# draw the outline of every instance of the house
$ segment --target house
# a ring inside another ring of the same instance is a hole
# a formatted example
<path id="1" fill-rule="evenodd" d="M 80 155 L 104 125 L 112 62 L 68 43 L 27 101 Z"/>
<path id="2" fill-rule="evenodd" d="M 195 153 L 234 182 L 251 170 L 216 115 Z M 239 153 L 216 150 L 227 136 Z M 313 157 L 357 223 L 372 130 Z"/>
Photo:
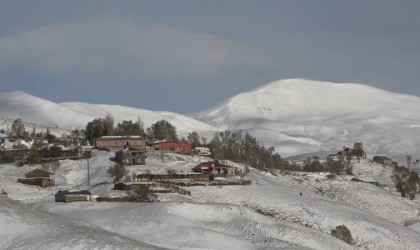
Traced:
<path id="1" fill-rule="evenodd" d="M 374 156 L 373 159 L 374 162 L 385 165 L 389 166 L 393 166 L 393 162 L 392 159 L 389 158 L 385 156 Z"/>
<path id="2" fill-rule="evenodd" d="M 166 141 L 161 141 L 157 142 L 151 143 L 151 148 L 154 150 L 159 150 L 165 152 L 174 152 L 180 154 L 191 154 L 192 152 L 192 148 L 190 143 L 186 142 Z"/>
<path id="3" fill-rule="evenodd" d="M 238 173 L 238 169 L 235 167 L 227 165 L 218 161 L 209 161 L 207 162 L 203 162 L 193 168 L 192 169 L 193 172 L 205 174 L 224 175 L 230 176 L 239 174 Z"/>
<path id="4" fill-rule="evenodd" d="M 64 202 L 83 201 L 87 201 L 91 200 L 91 195 L 93 194 L 87 190 L 72 190 L 74 191 L 66 190 L 59 190 L 55 195 L 55 202 Z"/>
<path id="5" fill-rule="evenodd" d="M 196 155 L 203 156 L 211 156 L 211 150 L 209 148 L 203 147 L 196 147 L 195 149 L 194 147 L 194 152 Z"/>
<path id="6" fill-rule="evenodd" d="M 122 164 L 127 165 L 145 165 L 145 159 L 148 157 L 145 155 L 146 151 L 144 150 L 137 149 L 132 147 L 128 147 L 115 153 L 115 157 L 116 161 Z"/>
<path id="7" fill-rule="evenodd" d="M 140 136 L 103 136 L 95 140 L 95 147 L 98 148 L 102 148 L 107 149 L 113 152 L 116 152 L 121 150 L 127 147 L 132 147 L 137 148 L 141 150 L 146 150 L 146 143 L 144 138 Z"/>
<path id="8" fill-rule="evenodd" d="M 55 185 L 54 174 L 40 169 L 36 169 L 32 171 L 25 174 L 26 179 L 18 179 L 18 182 L 25 184 L 32 185 L 34 185 L 42 187 L 46 187 Z"/>

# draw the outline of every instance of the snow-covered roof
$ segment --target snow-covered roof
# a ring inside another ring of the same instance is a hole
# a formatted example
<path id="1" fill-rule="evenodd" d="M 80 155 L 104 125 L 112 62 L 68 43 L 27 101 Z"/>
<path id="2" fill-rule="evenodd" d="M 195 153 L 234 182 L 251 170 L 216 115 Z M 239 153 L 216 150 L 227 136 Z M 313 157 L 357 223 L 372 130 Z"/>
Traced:
<path id="1" fill-rule="evenodd" d="M 99 138 L 97 139 L 143 139 L 143 137 L 141 136 L 103 136 Z"/>

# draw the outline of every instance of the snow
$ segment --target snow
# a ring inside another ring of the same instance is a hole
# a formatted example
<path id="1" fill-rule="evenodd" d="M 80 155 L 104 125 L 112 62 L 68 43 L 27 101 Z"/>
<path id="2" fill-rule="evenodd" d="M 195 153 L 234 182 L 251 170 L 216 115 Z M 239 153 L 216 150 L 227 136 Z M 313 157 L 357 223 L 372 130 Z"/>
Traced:
<path id="1" fill-rule="evenodd" d="M 31 170 L 42 167 L 38 165 L 18 167 L 11 164 L 0 165 L 0 189 L 8 193 L 9 199 L 1 198 L 0 223 L 0 244 L 3 249 L 37 249 L 41 246 L 34 242 L 34 238 L 41 239 L 49 249 L 131 249 L 158 248 L 183 249 L 353 249 L 353 247 L 331 236 L 330 231 L 339 225 L 346 225 L 350 230 L 358 249 L 416 249 L 420 242 L 419 217 L 419 199 L 403 199 L 393 188 L 391 178 L 392 169 L 363 159 L 359 162 L 353 160 L 354 176 L 338 176 L 334 179 L 327 178 L 327 173 L 282 172 L 262 172 L 252 168 L 249 177 L 253 184 L 244 186 L 205 186 L 183 187 L 192 192 L 191 197 L 174 194 L 158 194 L 160 202 L 148 203 L 108 202 L 86 202 L 54 203 L 54 194 L 59 190 L 68 189 L 73 190 L 88 189 L 93 195 L 110 196 L 125 195 L 125 191 L 112 190 L 113 184 L 111 178 L 106 175 L 106 168 L 111 164 L 112 152 L 94 151 L 95 158 L 90 160 L 91 185 L 87 187 L 87 160 L 63 160 L 55 171 L 57 186 L 42 188 L 17 183 L 16 180 Z M 187 171 L 200 162 L 207 161 L 205 157 L 166 154 L 163 163 L 159 154 L 151 154 L 146 160 L 146 165 L 128 166 L 131 173 L 147 170 L 153 173 L 166 173 L 167 169 L 173 169 L 178 172 Z M 379 181 L 383 186 L 351 181 L 352 177 Z M 227 162 L 242 169 L 243 164 Z"/>
<path id="2" fill-rule="evenodd" d="M 0 189 L 7 193 L 8 198 L 0 198 L 0 249 L 161 249 L 366 249 L 418 249 L 420 242 L 420 197 L 411 200 L 403 198 L 396 192 L 391 177 L 393 169 L 364 159 L 359 162 L 352 160 L 354 176 L 338 176 L 332 180 L 324 173 L 286 172 L 275 171 L 267 172 L 251 169 L 248 177 L 253 184 L 242 186 L 204 186 L 184 187 L 191 192 L 191 197 L 175 194 L 158 194 L 159 203 L 92 202 L 56 203 L 53 195 L 60 190 L 89 190 L 94 195 L 109 197 L 127 195 L 125 191 L 113 190 L 112 178 L 106 174 L 107 169 L 114 164 L 112 152 L 96 151 L 90 160 L 61 160 L 59 165 L 25 165 L 17 168 L 14 164 L 0 164 Z M 360 84 L 338 84 L 297 79 L 271 82 L 259 88 L 233 97 L 220 105 L 190 116 L 163 111 L 158 112 L 113 105 L 78 103 L 74 102 L 57 104 L 20 92 L 0 92 L 0 128 L 7 130 L 15 118 L 22 118 L 28 131 L 33 127 L 46 130 L 41 124 L 54 127 L 55 133 L 66 133 L 71 129 L 84 127 L 88 121 L 103 117 L 109 112 L 116 122 L 141 119 L 147 127 L 159 120 L 165 119 L 175 126 L 182 137 L 193 131 L 210 139 L 216 130 L 237 129 L 249 132 L 267 146 L 274 146 L 282 156 L 299 155 L 309 152 L 336 152 L 343 146 L 353 146 L 354 142 L 362 142 L 369 157 L 380 154 L 402 162 L 408 153 L 415 159 L 420 158 L 417 148 L 419 144 L 420 101 L 418 97 L 396 94 Z M 180 173 L 188 173 L 193 167 L 209 158 L 172 154 L 147 153 L 146 165 L 128 166 L 128 182 L 131 176 L 142 173 L 166 174 L 170 170 Z M 56 186 L 45 188 L 21 184 L 16 181 L 38 167 L 55 173 Z M 331 235 L 331 230 L 342 224 L 350 229 L 356 245 L 351 246 Z M 379 187 L 369 183 L 351 181 L 352 178 L 379 183 Z M 244 169 L 244 165 L 228 161 L 229 165 Z M 90 174 L 88 186 L 88 166 Z"/>
<path id="3" fill-rule="evenodd" d="M 35 97 L 20 91 L 0 92 L 0 129 L 8 130 L 15 119 L 20 118 L 25 122 L 26 130 L 30 132 L 34 128 L 45 132 L 46 128 L 38 124 L 48 125 L 52 134 L 59 135 L 67 133 L 71 130 L 84 128 L 88 122 L 96 118 L 104 118 L 109 112 L 114 118 L 115 124 L 124 120 L 131 120 L 135 122 L 139 118 L 143 121 L 146 128 L 160 120 L 166 120 L 176 127 L 179 137 L 187 137 L 193 130 L 209 141 L 216 131 L 233 130 L 241 130 L 249 133 L 267 146 L 274 146 L 277 152 L 284 157 L 323 150 L 333 151 L 344 146 L 352 146 L 356 142 L 362 142 L 367 153 L 371 155 L 385 155 L 400 163 L 404 162 L 405 155 L 410 154 L 415 159 L 420 158 L 420 153 L 416 149 L 420 142 L 418 135 L 420 131 L 420 97 L 393 93 L 361 84 L 351 83 L 336 83 L 297 79 L 287 79 L 269 83 L 250 91 L 236 95 L 216 106 L 195 114 L 185 115 L 164 111 L 153 111 L 116 105 L 94 104 L 75 102 L 55 103 Z"/>

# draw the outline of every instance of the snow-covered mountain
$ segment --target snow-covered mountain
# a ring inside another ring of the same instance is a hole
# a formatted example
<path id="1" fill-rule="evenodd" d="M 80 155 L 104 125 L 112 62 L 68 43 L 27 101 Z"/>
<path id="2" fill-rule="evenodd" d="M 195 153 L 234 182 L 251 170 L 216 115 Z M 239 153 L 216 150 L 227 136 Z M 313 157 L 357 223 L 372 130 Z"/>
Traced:
<path id="1" fill-rule="evenodd" d="M 146 128 L 158 121 L 163 119 L 168 121 L 177 128 L 178 134 L 184 136 L 193 131 L 201 132 L 204 134 L 208 131 L 213 131 L 212 127 L 205 123 L 184 115 L 163 111 L 152 111 L 116 105 L 92 104 L 77 102 L 55 103 L 33 96 L 21 91 L 12 91 L 10 92 L 0 92 L 0 128 L 7 129 L 15 119 L 21 118 L 25 123 L 30 123 L 46 125 L 54 128 L 56 127 L 71 130 L 84 128 L 88 122 L 96 118 L 104 118 L 109 112 L 114 118 L 115 125 L 124 120 L 132 120 L 134 123 L 139 118 L 143 121 Z M 31 129 L 30 125 L 26 124 Z"/>
<path id="2" fill-rule="evenodd" d="M 400 160 L 407 154 L 419 156 L 420 137 L 416 136 L 420 133 L 420 98 L 414 96 L 392 93 L 365 85 L 350 83 L 340 84 L 299 79 L 289 79 L 270 83 L 251 91 L 239 94 L 214 107 L 192 115 L 193 117 L 223 129 L 232 130 L 236 129 L 248 131 L 257 138 L 261 138 L 265 145 L 274 146 L 281 155 L 292 155 L 306 152 L 336 150 L 344 146 L 353 146 L 354 142 L 362 142 L 367 152 L 373 154 L 385 154 Z"/>
<path id="3" fill-rule="evenodd" d="M 163 119 L 168 121 L 176 127 L 179 135 L 184 136 L 193 131 L 210 139 L 215 131 L 232 130 L 241 130 L 246 131 L 263 142 L 265 146 L 274 146 L 277 152 L 284 156 L 320 151 L 336 151 L 343 146 L 352 146 L 356 142 L 362 142 L 369 155 L 377 154 L 386 155 L 402 163 L 405 155 L 411 154 L 415 160 L 420 158 L 420 136 L 420 97 L 392 93 L 362 84 L 346 83 L 340 84 L 299 79 L 289 79 L 270 83 L 245 93 L 241 93 L 214 107 L 195 114 L 185 115 L 162 111 L 153 111 L 116 105 L 94 104 L 75 102 L 55 103 L 35 97 L 20 91 L 0 92 L 0 128 L 6 129 L 14 119 L 20 118 L 26 122 L 67 129 L 84 128 L 87 123 L 96 118 L 104 118 L 108 112 L 114 117 L 115 124 L 124 120 L 136 121 L 139 117 L 144 123 L 146 128 L 158 121 Z"/>

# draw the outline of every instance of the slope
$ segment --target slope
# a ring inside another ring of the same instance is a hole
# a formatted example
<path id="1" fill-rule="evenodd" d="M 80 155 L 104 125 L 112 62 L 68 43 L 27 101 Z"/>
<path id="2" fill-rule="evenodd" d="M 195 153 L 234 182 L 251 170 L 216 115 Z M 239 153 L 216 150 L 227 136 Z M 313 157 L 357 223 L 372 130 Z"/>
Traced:
<path id="1" fill-rule="evenodd" d="M 152 111 L 116 105 L 106 105 L 82 103 L 78 102 L 55 103 L 33 96 L 21 91 L 13 91 L 9 92 L 0 92 L 0 117 L 2 117 L 0 125 L 3 129 L 10 128 L 14 119 L 21 119 L 24 121 L 28 131 L 32 130 L 33 126 L 27 123 L 46 125 L 55 128 L 60 128 L 69 130 L 85 128 L 86 124 L 96 118 L 104 118 L 109 113 L 113 116 L 115 125 L 124 120 L 131 120 L 135 123 L 139 118 L 143 121 L 146 128 L 160 120 L 166 120 L 176 127 L 179 134 L 184 136 L 193 131 L 203 131 L 202 134 L 211 134 L 214 129 L 207 124 L 184 115 L 163 111 Z"/>
<path id="2" fill-rule="evenodd" d="M 289 79 L 270 83 L 248 92 L 239 94 L 214 107 L 192 115 L 195 118 L 219 127 L 223 129 L 248 131 L 269 146 L 275 146 L 277 152 L 286 156 L 307 152 L 335 150 L 340 149 L 343 145 L 352 146 L 354 142 L 359 141 L 363 143 L 367 152 L 371 154 L 384 154 L 401 159 L 407 154 L 419 155 L 415 148 L 420 143 L 420 139 L 416 136 L 420 131 L 420 98 L 413 96 L 398 94 L 385 91 L 365 85 L 352 83 L 340 84 L 299 79 Z"/>

